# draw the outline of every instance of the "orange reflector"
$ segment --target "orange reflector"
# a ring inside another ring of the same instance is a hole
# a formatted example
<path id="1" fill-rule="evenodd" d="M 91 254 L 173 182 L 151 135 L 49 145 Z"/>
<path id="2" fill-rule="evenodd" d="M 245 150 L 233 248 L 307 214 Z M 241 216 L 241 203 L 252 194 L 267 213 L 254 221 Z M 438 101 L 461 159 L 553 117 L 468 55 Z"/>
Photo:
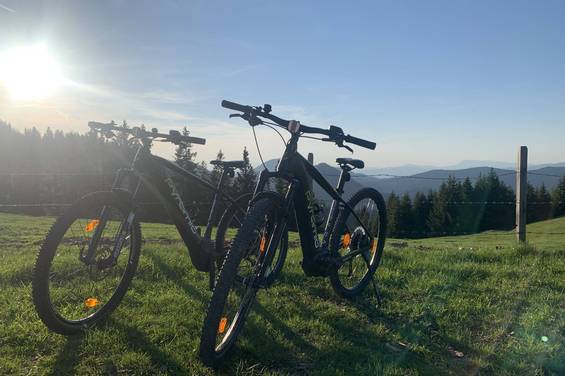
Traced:
<path id="1" fill-rule="evenodd" d="M 227 317 L 222 317 L 219 324 L 218 330 L 218 334 L 223 334 L 226 328 L 227 322 Z"/>
<path id="2" fill-rule="evenodd" d="M 349 247 L 349 246 L 351 243 L 351 235 L 349 233 L 345 233 L 342 240 L 342 247 L 345 248 Z"/>
<path id="3" fill-rule="evenodd" d="M 259 249 L 262 254 L 265 250 L 266 242 L 266 236 L 263 234 L 261 238 L 260 245 Z"/>
<path id="4" fill-rule="evenodd" d="M 90 309 L 94 308 L 99 304 L 99 300 L 95 298 L 87 298 L 84 302 L 85 307 Z"/>
<path id="5" fill-rule="evenodd" d="M 377 239 L 373 239 L 371 245 L 371 254 L 374 255 L 376 251 L 377 247 Z"/>
<path id="6" fill-rule="evenodd" d="M 94 220 L 89 221 L 85 227 L 85 231 L 88 232 L 92 232 L 96 227 L 98 225 L 100 221 L 96 219 L 92 219 Z"/>

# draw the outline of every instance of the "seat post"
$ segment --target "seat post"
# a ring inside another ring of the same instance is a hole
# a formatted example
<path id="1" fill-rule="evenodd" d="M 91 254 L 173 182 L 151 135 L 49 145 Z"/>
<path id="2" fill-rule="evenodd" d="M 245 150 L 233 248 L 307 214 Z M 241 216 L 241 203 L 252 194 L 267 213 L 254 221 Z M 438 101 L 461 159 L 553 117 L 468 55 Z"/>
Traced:
<path id="1" fill-rule="evenodd" d="M 204 236 L 207 238 L 210 238 L 215 217 L 215 215 L 219 193 L 224 183 L 225 177 L 229 169 L 230 168 L 224 168 L 222 171 L 217 187 L 217 189 L 214 193 L 211 207 Z"/>
<path id="2" fill-rule="evenodd" d="M 350 181 L 351 177 L 351 176 L 349 172 L 352 169 L 346 165 L 340 165 L 340 166 L 342 170 L 339 177 L 337 184 L 336 190 L 340 195 L 344 193 L 343 188 L 346 182 Z"/>

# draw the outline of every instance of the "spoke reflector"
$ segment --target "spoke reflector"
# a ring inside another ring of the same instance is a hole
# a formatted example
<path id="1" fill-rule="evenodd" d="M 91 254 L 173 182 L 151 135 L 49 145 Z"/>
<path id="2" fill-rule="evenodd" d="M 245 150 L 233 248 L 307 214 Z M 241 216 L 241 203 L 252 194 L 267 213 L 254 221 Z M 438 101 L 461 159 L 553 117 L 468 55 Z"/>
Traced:
<path id="1" fill-rule="evenodd" d="M 373 239 L 371 245 L 371 254 L 374 255 L 376 251 L 377 245 L 377 240 L 375 239 Z"/>
<path id="2" fill-rule="evenodd" d="M 261 238 L 260 245 L 260 251 L 262 254 L 265 250 L 266 242 L 266 237 L 264 233 Z"/>
<path id="3" fill-rule="evenodd" d="M 84 302 L 85 307 L 89 309 L 95 308 L 99 303 L 99 300 L 95 298 L 87 298 Z"/>
<path id="4" fill-rule="evenodd" d="M 96 227 L 99 223 L 100 221 L 97 219 L 93 219 L 86 224 L 85 229 L 86 232 L 92 232 Z"/>
<path id="5" fill-rule="evenodd" d="M 342 247 L 344 248 L 348 248 L 351 243 L 351 236 L 348 231 L 347 233 L 344 234 L 342 241 Z"/>
<path id="6" fill-rule="evenodd" d="M 218 334 L 220 334 L 224 333 L 225 330 L 227 325 L 227 317 L 222 317 L 219 324 L 218 330 Z"/>

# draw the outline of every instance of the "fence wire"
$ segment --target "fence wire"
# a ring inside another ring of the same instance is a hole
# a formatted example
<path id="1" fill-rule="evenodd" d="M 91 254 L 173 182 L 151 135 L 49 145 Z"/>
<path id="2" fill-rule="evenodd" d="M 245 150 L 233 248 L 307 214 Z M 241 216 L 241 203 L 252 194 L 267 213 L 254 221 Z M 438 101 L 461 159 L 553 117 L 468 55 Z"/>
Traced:
<path id="1" fill-rule="evenodd" d="M 12 172 L 10 173 L 0 173 L 0 177 L 8 177 L 10 178 L 32 176 L 45 177 L 49 176 L 56 177 L 63 177 L 67 176 L 78 177 L 94 177 L 113 178 L 116 173 L 92 173 L 70 172 Z M 445 181 L 449 179 L 462 181 L 467 179 L 474 180 L 478 179 L 482 176 L 468 177 L 453 177 L 452 175 L 445 177 L 436 177 L 412 175 L 399 175 L 383 173 L 378 173 L 374 174 L 353 174 L 352 178 L 387 178 L 428 180 Z M 3 209 L 63 208 L 70 207 L 72 203 L 52 203 L 0 203 L 0 210 Z M 477 234 L 477 232 L 421 231 L 400 231 L 398 235 L 411 236 L 419 235 L 422 236 L 451 236 L 470 235 Z M 444 204 L 451 206 L 497 205 L 503 206 L 508 205 L 517 205 L 516 201 L 449 201 Z M 562 200 L 555 202 L 549 201 L 540 202 L 534 201 L 532 202 L 526 202 L 528 206 L 560 204 L 565 204 Z M 199 208 L 209 206 L 211 202 L 193 202 L 184 204 L 189 208 Z M 532 172 L 528 172 L 529 175 L 563 178 L 565 175 L 560 175 Z M 139 202 L 136 204 L 142 207 L 161 206 L 161 202 Z M 553 235 L 565 235 L 565 232 L 536 232 L 528 231 L 528 234 Z M 514 232 L 504 232 L 497 229 L 496 236 L 515 236 Z M 510 171 L 505 173 L 497 174 L 498 177 L 512 175 L 516 175 L 517 171 Z M 323 205 L 329 207 L 332 201 L 326 200 L 318 200 Z M 326 177 L 339 177 L 341 174 L 322 174 Z M 426 205 L 432 205 L 432 202 L 426 202 Z"/>

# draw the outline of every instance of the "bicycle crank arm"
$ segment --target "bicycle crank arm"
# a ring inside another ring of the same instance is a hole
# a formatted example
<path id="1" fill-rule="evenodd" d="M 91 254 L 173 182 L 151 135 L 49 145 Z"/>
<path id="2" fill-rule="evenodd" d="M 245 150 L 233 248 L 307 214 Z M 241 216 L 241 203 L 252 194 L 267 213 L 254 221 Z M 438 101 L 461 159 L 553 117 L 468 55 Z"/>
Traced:
<path id="1" fill-rule="evenodd" d="M 349 253 L 340 258 L 341 262 L 344 263 L 354 258 L 355 257 L 360 254 L 364 254 L 365 252 L 369 251 L 369 247 L 364 247 Z"/>

